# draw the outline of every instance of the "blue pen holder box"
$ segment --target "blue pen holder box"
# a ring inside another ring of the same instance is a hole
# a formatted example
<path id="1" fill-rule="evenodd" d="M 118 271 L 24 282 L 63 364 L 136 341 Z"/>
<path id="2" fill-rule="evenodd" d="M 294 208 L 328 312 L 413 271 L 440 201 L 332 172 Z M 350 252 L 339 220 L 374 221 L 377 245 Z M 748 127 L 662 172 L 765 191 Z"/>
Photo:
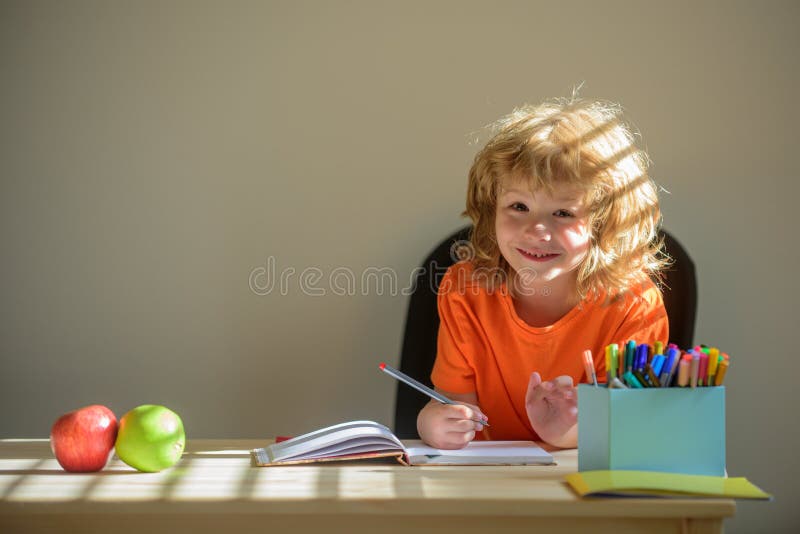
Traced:
<path id="1" fill-rule="evenodd" d="M 641 470 L 717 476 L 725 476 L 725 387 L 617 389 L 580 384 L 578 390 L 578 471 L 599 470 Z"/>

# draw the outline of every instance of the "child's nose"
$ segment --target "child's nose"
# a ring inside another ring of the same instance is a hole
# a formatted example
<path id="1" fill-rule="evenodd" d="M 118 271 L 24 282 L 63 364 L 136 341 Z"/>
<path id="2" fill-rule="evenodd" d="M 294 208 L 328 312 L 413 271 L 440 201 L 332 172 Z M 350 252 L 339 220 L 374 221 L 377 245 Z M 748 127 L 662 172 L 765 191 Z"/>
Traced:
<path id="1" fill-rule="evenodd" d="M 548 227 L 544 222 L 540 221 L 534 221 L 528 226 L 527 232 L 533 237 L 537 239 L 544 240 L 550 240 L 550 231 Z"/>

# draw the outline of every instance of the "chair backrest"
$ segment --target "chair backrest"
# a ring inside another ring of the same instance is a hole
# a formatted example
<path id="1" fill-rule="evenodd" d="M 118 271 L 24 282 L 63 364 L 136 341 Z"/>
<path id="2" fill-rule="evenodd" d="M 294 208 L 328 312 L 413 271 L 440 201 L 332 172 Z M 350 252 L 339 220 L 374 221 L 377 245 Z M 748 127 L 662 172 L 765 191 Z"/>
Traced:
<path id="1" fill-rule="evenodd" d="M 400 370 L 422 382 L 432 387 L 430 376 L 436 355 L 439 320 L 437 305 L 437 295 L 439 283 L 447 268 L 455 263 L 457 257 L 453 252 L 454 244 L 468 240 L 471 226 L 459 230 L 441 242 L 425 259 L 417 276 L 409 302 L 401 353 Z M 665 273 L 663 288 L 664 302 L 668 315 L 670 331 L 670 342 L 678 344 L 681 348 L 693 346 L 697 299 L 696 273 L 693 261 L 680 243 L 668 233 L 662 230 L 666 251 L 673 260 L 673 264 Z M 398 382 L 395 407 L 395 434 L 402 439 L 414 439 L 419 437 L 416 428 L 416 417 L 429 398 Z"/>

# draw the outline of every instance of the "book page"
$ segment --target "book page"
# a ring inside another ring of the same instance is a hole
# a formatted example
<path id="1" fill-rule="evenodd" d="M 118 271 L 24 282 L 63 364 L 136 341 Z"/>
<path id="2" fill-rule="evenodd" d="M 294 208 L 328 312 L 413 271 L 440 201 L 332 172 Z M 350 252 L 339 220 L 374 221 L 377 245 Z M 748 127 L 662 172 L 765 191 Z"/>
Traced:
<path id="1" fill-rule="evenodd" d="M 427 464 L 448 465 L 500 465 L 553 464 L 554 460 L 551 455 L 532 441 L 475 441 L 468 444 L 465 448 L 456 450 L 444 450 L 430 447 L 418 441 L 406 441 L 406 449 L 411 463 L 415 465 Z"/>
<path id="2" fill-rule="evenodd" d="M 266 447 L 265 451 L 271 462 L 293 459 L 306 458 L 317 458 L 327 456 L 335 456 L 348 453 L 354 448 L 359 451 L 376 450 L 402 450 L 402 445 L 387 427 L 371 421 L 355 421 L 328 427 L 279 443 Z"/>

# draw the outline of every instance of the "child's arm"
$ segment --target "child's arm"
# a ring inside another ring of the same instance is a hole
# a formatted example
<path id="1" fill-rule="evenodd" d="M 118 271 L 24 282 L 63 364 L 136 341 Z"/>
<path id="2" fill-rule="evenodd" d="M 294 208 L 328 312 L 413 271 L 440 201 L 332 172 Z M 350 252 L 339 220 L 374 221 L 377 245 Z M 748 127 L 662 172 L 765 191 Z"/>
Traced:
<path id="1" fill-rule="evenodd" d="M 530 378 L 525 401 L 528 418 L 533 428 L 542 440 L 561 448 L 573 448 L 577 446 L 577 396 L 571 376 L 561 376 L 543 383 L 538 372 L 533 372 Z"/>
<path id="2" fill-rule="evenodd" d="M 474 439 L 475 433 L 483 430 L 483 425 L 474 421 L 477 420 L 489 421 L 486 417 L 477 406 L 477 397 L 476 393 L 462 394 L 450 393 L 436 389 L 441 393 L 452 400 L 461 404 L 449 405 L 432 400 L 420 411 L 417 421 L 418 432 L 423 441 L 430 446 L 441 449 L 461 449 Z"/>

